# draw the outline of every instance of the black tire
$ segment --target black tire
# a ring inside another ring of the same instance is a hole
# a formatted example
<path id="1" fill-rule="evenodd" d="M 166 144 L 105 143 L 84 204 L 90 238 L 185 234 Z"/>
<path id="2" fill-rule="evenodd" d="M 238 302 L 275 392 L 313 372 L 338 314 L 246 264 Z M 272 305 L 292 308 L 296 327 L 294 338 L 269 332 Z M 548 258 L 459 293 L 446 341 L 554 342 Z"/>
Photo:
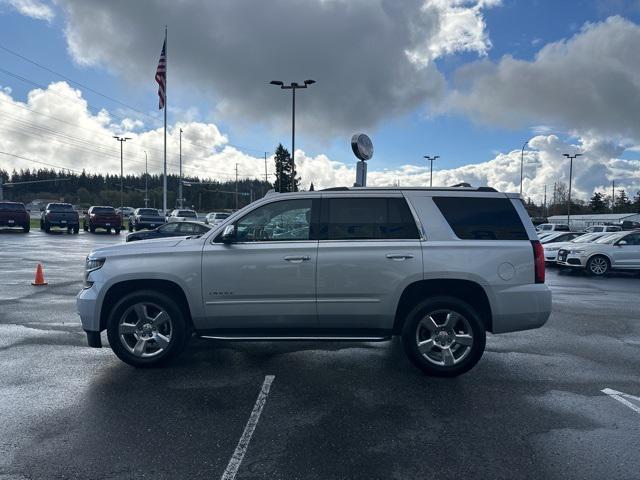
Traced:
<path id="1" fill-rule="evenodd" d="M 116 355 L 127 364 L 140 368 L 148 368 L 160 366 L 175 357 L 185 349 L 191 336 L 191 330 L 190 325 L 181 309 L 175 301 L 165 294 L 149 290 L 142 290 L 128 294 L 120 299 L 109 314 L 107 322 L 107 333 L 110 346 Z M 119 333 L 119 325 L 122 317 L 132 306 L 145 302 L 156 305 L 165 311 L 170 318 L 171 335 L 167 347 L 157 355 L 149 358 L 145 358 L 135 355 L 124 345 Z"/>
<path id="2" fill-rule="evenodd" d="M 87 225 L 85 221 L 83 224 L 83 229 L 86 233 L 89 230 Z"/>
<path id="3" fill-rule="evenodd" d="M 114 231 L 116 235 L 119 235 L 121 231 L 121 229 L 120 228 L 116 228 Z"/>
<path id="4" fill-rule="evenodd" d="M 96 230 L 95 227 L 91 226 L 90 225 L 89 229 L 91 233 L 95 233 Z"/>
<path id="5" fill-rule="evenodd" d="M 50 232 L 50 228 L 49 224 L 45 222 L 44 225 L 44 230 L 47 234 L 48 233 Z"/>
<path id="6" fill-rule="evenodd" d="M 104 230 L 106 230 L 106 233 L 110 234 L 112 229 L 110 228 L 112 227 L 108 227 Z"/>
<path id="7" fill-rule="evenodd" d="M 73 233 L 78 235 L 79 231 L 80 228 L 78 224 L 77 226 L 73 227 Z"/>
<path id="8" fill-rule="evenodd" d="M 610 263 L 607 257 L 603 255 L 595 255 L 588 260 L 586 265 L 586 269 L 589 275 L 599 277 L 606 275 L 609 271 L 611 267 Z"/>
<path id="9" fill-rule="evenodd" d="M 71 228 L 73 227 L 67 227 L 67 233 L 70 234 L 71 234 L 73 229 Z"/>
<path id="10" fill-rule="evenodd" d="M 428 375 L 443 377 L 453 377 L 465 373 L 478 363 L 484 352 L 486 341 L 486 334 L 484 325 L 475 309 L 459 298 L 448 296 L 437 296 L 425 300 L 417 304 L 408 314 L 402 327 L 402 341 L 405 352 L 412 363 Z M 448 312 L 456 313 L 451 318 L 453 323 L 450 329 L 442 328 Z M 418 344 L 421 337 L 423 342 L 431 342 L 429 351 L 423 354 L 420 350 Z M 430 316 L 435 320 L 436 324 L 433 330 L 425 328 L 426 323 L 433 325 L 433 322 L 424 320 Z M 470 345 L 451 341 L 457 336 L 461 340 L 468 342 L 471 337 Z M 453 361 L 451 365 L 445 365 L 449 361 Z M 440 345 L 447 346 L 441 349 Z"/>
<path id="11" fill-rule="evenodd" d="M 23 229 L 24 233 L 29 233 L 30 229 L 30 224 L 27 224 L 23 226 Z"/>
<path id="12" fill-rule="evenodd" d="M 128 227 L 128 231 L 131 232 L 135 231 L 134 230 L 134 225 L 133 227 L 132 223 L 129 223 Z"/>
<path id="13" fill-rule="evenodd" d="M 44 230 L 44 226 L 42 220 L 40 222 L 40 230 Z"/>

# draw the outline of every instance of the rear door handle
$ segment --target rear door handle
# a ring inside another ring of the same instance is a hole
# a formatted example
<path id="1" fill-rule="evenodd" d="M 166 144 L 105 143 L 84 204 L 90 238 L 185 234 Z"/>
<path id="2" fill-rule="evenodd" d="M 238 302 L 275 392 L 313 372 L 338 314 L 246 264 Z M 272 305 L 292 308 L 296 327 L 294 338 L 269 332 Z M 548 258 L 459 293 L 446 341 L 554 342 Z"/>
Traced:
<path id="1" fill-rule="evenodd" d="M 310 256 L 286 256 L 285 255 L 284 260 L 293 263 L 300 263 L 304 261 L 308 261 L 310 260 Z"/>
<path id="2" fill-rule="evenodd" d="M 391 254 L 386 254 L 386 258 L 397 261 L 401 261 L 414 258 L 414 256 L 410 254 L 393 254 L 389 253 Z"/>

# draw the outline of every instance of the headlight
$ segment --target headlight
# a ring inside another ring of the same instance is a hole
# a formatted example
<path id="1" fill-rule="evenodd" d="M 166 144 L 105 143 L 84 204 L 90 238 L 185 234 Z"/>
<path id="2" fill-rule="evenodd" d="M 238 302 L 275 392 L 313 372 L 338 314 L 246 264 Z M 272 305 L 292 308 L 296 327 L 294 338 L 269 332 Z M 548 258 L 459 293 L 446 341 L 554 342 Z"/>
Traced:
<path id="1" fill-rule="evenodd" d="M 557 251 L 561 248 L 559 247 L 544 247 L 544 250 L 549 251 Z"/>
<path id="2" fill-rule="evenodd" d="M 92 288 L 93 282 L 88 279 L 89 273 L 99 269 L 104 265 L 105 258 L 97 258 L 87 257 L 85 265 L 83 288 L 85 289 Z"/>

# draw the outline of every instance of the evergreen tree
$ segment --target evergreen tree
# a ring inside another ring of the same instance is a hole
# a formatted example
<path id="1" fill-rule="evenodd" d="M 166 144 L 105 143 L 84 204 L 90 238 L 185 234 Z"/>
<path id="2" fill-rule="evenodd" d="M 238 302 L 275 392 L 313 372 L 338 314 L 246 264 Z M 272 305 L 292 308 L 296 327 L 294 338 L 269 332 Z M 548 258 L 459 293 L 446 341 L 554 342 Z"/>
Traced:
<path id="1" fill-rule="evenodd" d="M 603 194 L 599 192 L 595 192 L 591 198 L 589 204 L 591 211 L 595 213 L 604 213 L 607 209 L 607 205 L 604 198 Z"/>
<path id="2" fill-rule="evenodd" d="M 277 192 L 285 192 L 298 191 L 299 187 L 300 179 L 297 175 L 290 153 L 280 143 L 275 150 L 275 158 L 276 180 L 274 187 Z M 294 182 L 291 181 L 293 177 Z"/>
<path id="3" fill-rule="evenodd" d="M 625 213 L 629 211 L 629 207 L 631 206 L 631 202 L 630 202 L 626 193 L 624 189 L 620 189 L 615 199 L 615 208 L 617 212 L 621 213 Z"/>

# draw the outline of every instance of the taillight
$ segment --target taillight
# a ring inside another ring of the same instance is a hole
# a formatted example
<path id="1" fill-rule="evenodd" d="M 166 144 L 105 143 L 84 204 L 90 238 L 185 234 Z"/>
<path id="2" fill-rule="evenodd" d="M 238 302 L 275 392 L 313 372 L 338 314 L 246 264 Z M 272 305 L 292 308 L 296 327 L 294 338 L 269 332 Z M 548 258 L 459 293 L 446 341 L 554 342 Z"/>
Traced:
<path id="1" fill-rule="evenodd" d="M 535 277 L 535 283 L 545 283 L 545 270 L 544 249 L 542 245 L 539 240 L 533 240 L 531 241 L 533 248 L 534 257 Z"/>

